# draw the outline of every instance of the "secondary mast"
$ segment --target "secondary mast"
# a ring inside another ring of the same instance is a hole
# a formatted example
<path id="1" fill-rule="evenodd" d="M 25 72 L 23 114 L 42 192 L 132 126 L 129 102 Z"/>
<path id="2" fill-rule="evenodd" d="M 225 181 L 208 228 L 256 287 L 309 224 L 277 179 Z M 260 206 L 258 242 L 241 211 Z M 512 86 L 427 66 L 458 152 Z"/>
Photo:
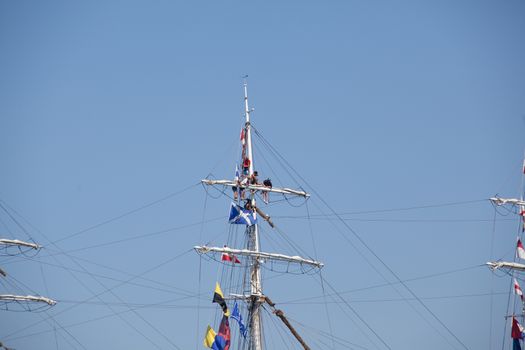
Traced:
<path id="1" fill-rule="evenodd" d="M 523 329 L 517 318 L 525 318 L 525 302 L 523 292 L 518 282 L 517 275 L 522 275 L 525 271 L 525 264 L 518 262 L 525 260 L 525 250 L 522 241 L 523 234 L 525 231 L 525 202 L 523 197 L 525 180 L 525 160 L 524 158 L 522 169 L 521 189 L 520 198 L 503 198 L 496 196 L 489 199 L 494 206 L 507 206 L 508 210 L 516 213 L 520 218 L 520 224 L 518 230 L 518 234 L 516 246 L 516 252 L 513 261 L 504 261 L 500 260 L 487 262 L 486 265 L 492 270 L 502 269 L 506 270 L 513 279 L 514 298 L 511 305 L 509 296 L 509 301 L 506 308 L 510 315 L 505 316 L 505 334 L 507 331 L 507 319 L 512 318 L 511 334 L 512 344 L 512 349 L 521 349 L 521 342 L 523 338 Z M 521 315 L 514 312 L 517 302 L 521 307 Z M 502 349 L 505 348 L 505 338 L 504 336 L 503 341 Z M 517 296 L 521 298 L 521 303 L 517 300 Z"/>

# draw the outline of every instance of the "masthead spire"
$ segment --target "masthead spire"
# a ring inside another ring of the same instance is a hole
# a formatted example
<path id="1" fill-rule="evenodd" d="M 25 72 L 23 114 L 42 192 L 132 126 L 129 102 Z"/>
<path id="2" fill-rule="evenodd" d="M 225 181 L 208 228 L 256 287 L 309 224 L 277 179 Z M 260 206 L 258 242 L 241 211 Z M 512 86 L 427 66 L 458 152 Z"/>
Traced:
<path id="1" fill-rule="evenodd" d="M 251 111 L 249 107 L 248 100 L 248 95 L 246 75 L 244 78 L 244 94 L 245 116 L 245 127 L 246 133 L 247 153 L 247 157 L 249 161 L 249 176 L 253 175 L 253 156 L 252 145 L 251 134 L 250 115 Z"/>

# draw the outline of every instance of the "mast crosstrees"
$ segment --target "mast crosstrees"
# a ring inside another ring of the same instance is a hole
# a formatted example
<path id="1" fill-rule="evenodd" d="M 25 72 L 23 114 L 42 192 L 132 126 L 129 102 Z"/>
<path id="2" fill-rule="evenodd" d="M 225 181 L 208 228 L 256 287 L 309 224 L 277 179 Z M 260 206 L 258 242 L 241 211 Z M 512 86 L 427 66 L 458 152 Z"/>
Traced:
<path id="1" fill-rule="evenodd" d="M 205 254 L 209 252 L 216 252 L 228 254 L 236 254 L 234 255 L 244 256 L 261 259 L 270 260 L 282 261 L 286 262 L 302 264 L 313 266 L 319 268 L 321 268 L 325 265 L 321 262 L 317 261 L 303 258 L 299 256 L 289 256 L 281 254 L 274 253 L 258 252 L 252 250 L 244 249 L 234 249 L 226 247 L 222 247 L 196 246 L 194 248 L 197 252 L 201 254 Z"/>

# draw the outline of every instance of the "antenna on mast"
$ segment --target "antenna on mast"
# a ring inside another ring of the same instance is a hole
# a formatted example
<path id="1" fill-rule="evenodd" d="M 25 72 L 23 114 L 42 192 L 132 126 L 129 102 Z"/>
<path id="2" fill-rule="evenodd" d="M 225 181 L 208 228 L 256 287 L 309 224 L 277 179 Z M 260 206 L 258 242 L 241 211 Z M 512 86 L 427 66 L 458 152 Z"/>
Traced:
<path id="1" fill-rule="evenodd" d="M 251 176 L 253 175 L 253 153 L 252 149 L 251 130 L 250 112 L 254 110 L 249 108 L 248 100 L 247 79 L 248 75 L 245 75 L 243 84 L 244 88 L 244 93 L 245 115 L 245 128 L 246 132 L 247 154 L 247 158 L 249 161 L 249 171 L 248 175 Z"/>

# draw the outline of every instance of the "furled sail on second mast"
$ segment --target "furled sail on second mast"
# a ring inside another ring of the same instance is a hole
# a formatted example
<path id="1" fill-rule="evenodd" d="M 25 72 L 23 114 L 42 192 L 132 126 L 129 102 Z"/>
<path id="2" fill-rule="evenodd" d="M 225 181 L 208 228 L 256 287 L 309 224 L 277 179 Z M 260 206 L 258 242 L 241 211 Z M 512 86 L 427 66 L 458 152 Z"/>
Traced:
<path id="1" fill-rule="evenodd" d="M 504 198 L 497 196 L 490 198 L 491 203 L 496 207 L 504 207 L 509 211 L 518 215 L 520 222 L 515 247 L 515 252 L 513 261 L 508 261 L 500 260 L 486 262 L 487 266 L 493 271 L 498 270 L 503 270 L 508 273 L 512 280 L 512 293 L 514 296 L 512 303 L 509 302 L 507 313 L 505 317 L 506 321 L 510 321 L 510 337 L 512 341 L 510 343 L 513 350 L 521 350 L 523 339 L 525 339 L 525 331 L 521 324 L 525 321 L 525 303 L 523 293 L 519 281 L 524 281 L 522 275 L 525 271 L 525 249 L 522 241 L 525 230 L 525 201 L 523 200 L 524 190 L 523 185 L 525 178 L 525 161 L 524 159 L 522 171 L 522 186 L 520 198 Z M 505 340 L 509 336 L 505 334 L 503 342 L 503 348 L 505 348 Z M 507 329 L 507 323 L 504 328 Z"/>

